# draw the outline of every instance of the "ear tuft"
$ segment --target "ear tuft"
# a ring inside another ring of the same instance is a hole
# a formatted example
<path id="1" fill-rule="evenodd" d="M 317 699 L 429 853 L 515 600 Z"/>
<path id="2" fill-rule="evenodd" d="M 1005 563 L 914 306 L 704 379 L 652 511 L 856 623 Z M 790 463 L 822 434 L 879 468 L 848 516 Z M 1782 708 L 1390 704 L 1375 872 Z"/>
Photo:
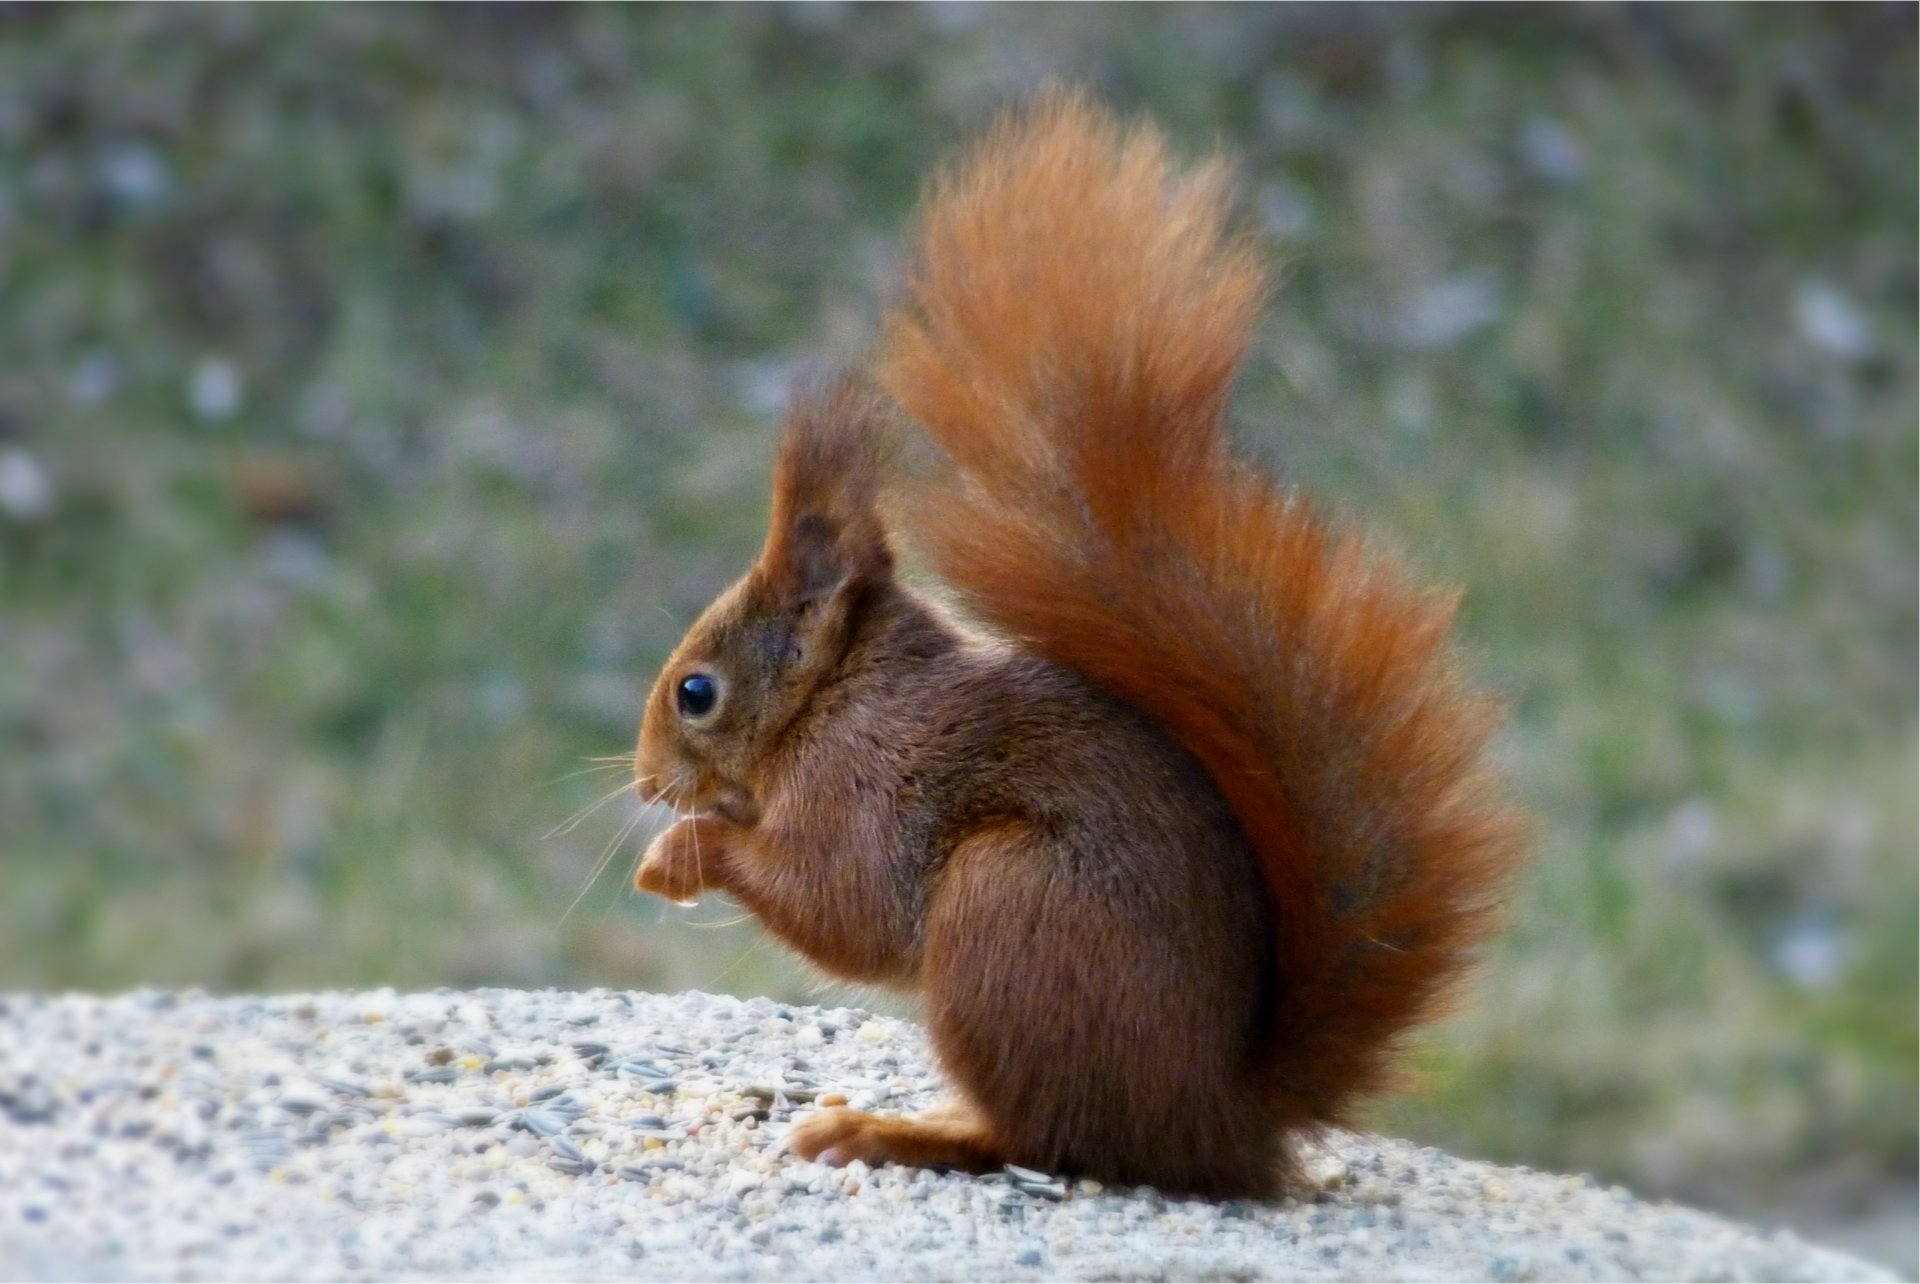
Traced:
<path id="1" fill-rule="evenodd" d="M 872 583 L 888 575 L 893 562 L 877 507 L 886 464 L 887 415 L 884 401 L 850 375 L 844 373 L 830 380 L 803 384 L 792 399 L 776 463 L 771 527 L 759 564 L 774 585 L 803 604 L 852 586 Z"/>

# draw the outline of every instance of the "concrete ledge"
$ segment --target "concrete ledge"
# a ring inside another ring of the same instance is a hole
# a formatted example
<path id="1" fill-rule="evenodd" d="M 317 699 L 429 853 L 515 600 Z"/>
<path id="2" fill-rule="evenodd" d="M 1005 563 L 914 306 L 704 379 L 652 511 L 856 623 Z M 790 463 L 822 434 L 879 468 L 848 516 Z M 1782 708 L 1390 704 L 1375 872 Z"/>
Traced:
<path id="1" fill-rule="evenodd" d="M 1893 1278 L 1862 1261 L 1685 1209 L 1652 1205 L 1584 1179 L 1493 1167 L 1371 1136 L 1342 1137 L 1321 1160 L 1322 1192 L 1303 1202 L 1218 1205 L 1011 1174 L 985 1179 L 888 1168 L 826 1169 L 783 1153 L 786 1123 L 836 1090 L 864 1107 L 916 1109 L 938 1089 L 917 1027 L 853 1010 L 801 1008 L 700 994 L 493 991 L 214 998 L 196 993 L 0 998 L 0 1278 L 306 1279 L 440 1277 L 499 1279 L 1570 1279 L 1851 1280 Z"/>

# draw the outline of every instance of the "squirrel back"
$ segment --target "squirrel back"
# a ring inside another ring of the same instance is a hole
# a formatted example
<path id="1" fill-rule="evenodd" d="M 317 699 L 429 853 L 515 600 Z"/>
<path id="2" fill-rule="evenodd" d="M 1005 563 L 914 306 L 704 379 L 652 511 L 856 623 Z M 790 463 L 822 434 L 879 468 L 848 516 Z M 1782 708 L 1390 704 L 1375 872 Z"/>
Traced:
<path id="1" fill-rule="evenodd" d="M 1259 862 L 1275 957 L 1259 1072 L 1283 1129 L 1346 1123 L 1359 1097 L 1388 1085 L 1400 1037 L 1434 1012 L 1486 933 L 1520 849 L 1520 826 L 1482 761 L 1496 711 L 1466 685 L 1448 642 L 1454 595 L 1417 586 L 1391 556 L 1235 460 L 1225 437 L 1224 404 L 1266 288 L 1256 247 L 1228 229 L 1226 168 L 1216 160 L 1182 173 L 1154 129 L 1123 130 L 1082 98 L 1056 95 L 1027 116 L 1009 119 L 931 189 L 903 310 L 892 320 L 878 368 L 879 383 L 943 450 L 952 470 L 899 507 L 901 529 L 970 611 L 1031 652 L 1070 669 L 1142 713 L 1195 757 L 1217 784 Z"/>

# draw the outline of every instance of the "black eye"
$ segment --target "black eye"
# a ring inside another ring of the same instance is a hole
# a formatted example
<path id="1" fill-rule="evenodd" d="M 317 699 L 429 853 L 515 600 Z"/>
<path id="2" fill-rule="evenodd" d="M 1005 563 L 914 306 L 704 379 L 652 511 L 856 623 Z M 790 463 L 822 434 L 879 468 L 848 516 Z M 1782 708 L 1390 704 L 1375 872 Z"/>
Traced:
<path id="1" fill-rule="evenodd" d="M 714 679 L 707 675 L 696 673 L 683 678 L 677 689 L 677 704 L 680 715 L 689 718 L 701 717 L 711 711 L 717 699 L 718 689 Z"/>

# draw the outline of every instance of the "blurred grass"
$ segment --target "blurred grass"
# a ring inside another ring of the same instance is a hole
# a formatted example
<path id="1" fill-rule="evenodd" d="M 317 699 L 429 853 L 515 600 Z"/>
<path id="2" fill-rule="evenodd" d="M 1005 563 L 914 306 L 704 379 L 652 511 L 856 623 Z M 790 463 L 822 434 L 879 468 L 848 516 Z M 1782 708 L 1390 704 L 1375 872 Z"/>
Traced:
<path id="1" fill-rule="evenodd" d="M 671 914 L 627 897 L 623 799 L 563 835 L 542 835 L 620 781 L 585 761 L 627 748 L 654 665 L 758 543 L 776 409 L 796 367 L 868 336 L 920 178 L 1006 99 L 1065 76 L 1241 162 L 1248 208 L 1288 267 L 1236 409 L 1248 446 L 1469 586 L 1464 619 L 1480 668 L 1515 704 L 1506 752 L 1541 823 L 1541 857 L 1471 1008 L 1422 1046 L 1425 1090 L 1381 1110 L 1380 1125 L 1478 1154 L 1597 1171 L 1653 1191 L 1758 1208 L 1807 1183 L 1860 1191 L 1916 1166 L 1915 29 L 1910 7 L 901 9 L 7 6 L 0 17 L 0 986 L 598 984 L 806 993 L 806 977 L 723 908 Z"/>

